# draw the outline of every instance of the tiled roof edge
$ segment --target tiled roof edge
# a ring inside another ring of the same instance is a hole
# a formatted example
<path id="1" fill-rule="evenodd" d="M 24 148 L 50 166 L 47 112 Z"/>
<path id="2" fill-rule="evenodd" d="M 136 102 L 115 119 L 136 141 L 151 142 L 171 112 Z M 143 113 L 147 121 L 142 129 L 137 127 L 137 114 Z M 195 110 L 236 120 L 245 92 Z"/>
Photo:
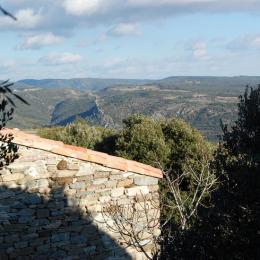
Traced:
<path id="1" fill-rule="evenodd" d="M 12 142 L 19 145 L 42 150 L 50 152 L 56 154 L 68 157 L 99 164 L 110 168 L 119 170 L 124 171 L 128 171 L 143 175 L 159 178 L 164 178 L 161 170 L 148 165 L 143 164 L 135 161 L 129 160 L 119 157 L 109 155 L 105 153 L 95 151 L 81 147 L 69 145 L 64 144 L 63 142 L 42 138 L 36 135 L 27 133 L 18 129 L 5 129 L 1 130 L 1 134 L 12 134 L 14 138 Z"/>

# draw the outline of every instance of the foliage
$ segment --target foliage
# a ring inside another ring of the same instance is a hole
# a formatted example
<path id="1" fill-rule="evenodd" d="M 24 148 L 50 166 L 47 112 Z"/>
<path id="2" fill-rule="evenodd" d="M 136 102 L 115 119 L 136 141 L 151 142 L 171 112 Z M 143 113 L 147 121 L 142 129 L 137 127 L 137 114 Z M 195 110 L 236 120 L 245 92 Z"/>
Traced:
<path id="1" fill-rule="evenodd" d="M 172 259 L 173 254 L 177 260 L 178 258 L 188 259 L 192 258 L 199 259 L 259 259 L 260 255 L 259 243 L 260 239 L 260 176 L 259 155 L 260 151 L 259 138 L 260 120 L 259 122 L 260 110 L 260 86 L 255 89 L 247 87 L 244 95 L 239 97 L 238 111 L 238 118 L 234 125 L 230 127 L 223 125 L 223 137 L 215 156 L 214 162 L 211 166 L 216 173 L 220 183 L 216 192 L 211 194 L 211 198 L 212 207 L 208 209 L 201 207 L 198 212 L 198 220 L 192 228 L 184 232 L 176 230 L 171 239 L 164 244 L 164 259 Z"/>
<path id="2" fill-rule="evenodd" d="M 18 95 L 13 92 L 10 88 L 13 84 L 8 81 L 4 81 L 0 83 L 0 131 L 3 130 L 8 122 L 13 118 L 14 109 L 16 106 L 13 100 L 15 98 L 28 105 L 28 103 L 22 98 Z M 0 132 L 0 168 L 11 163 L 12 162 L 18 157 L 17 150 L 18 152 L 18 147 L 12 143 L 13 137 L 11 134 L 4 134 Z"/>
<path id="3" fill-rule="evenodd" d="M 239 96 L 238 111 L 238 119 L 229 131 L 226 125 L 223 126 L 223 139 L 217 153 L 216 161 L 219 172 L 223 171 L 222 180 L 222 184 L 218 193 L 219 199 L 215 198 L 216 208 L 219 213 L 220 219 L 218 219 L 218 223 L 222 230 L 224 235 L 221 237 L 223 245 L 223 252 L 230 255 L 232 254 L 231 250 L 235 250 L 237 257 L 244 258 L 250 256 L 251 259 L 257 259 L 260 255 L 259 247 L 254 246 L 254 241 L 260 241 L 260 207 L 259 203 L 260 199 L 260 110 L 260 86 L 254 89 L 247 87 L 243 96 Z M 243 244 L 243 251 L 241 247 Z"/>
<path id="4" fill-rule="evenodd" d="M 113 145 L 113 137 L 115 133 L 113 130 L 95 126 L 91 126 L 83 119 L 78 119 L 78 120 L 70 124 L 65 127 L 61 127 L 43 128 L 38 130 L 38 134 L 43 137 L 64 142 L 64 143 L 88 148 L 93 149 L 105 151 L 111 149 Z"/>
<path id="5" fill-rule="evenodd" d="M 216 181 L 215 175 L 209 168 L 209 163 L 212 157 L 212 148 L 204 139 L 199 132 L 191 127 L 182 120 L 174 118 L 169 120 L 163 120 L 157 121 L 149 117 L 142 115 L 133 115 L 124 121 L 124 126 L 116 142 L 116 147 L 115 154 L 126 158 L 131 159 L 162 168 L 167 173 L 167 177 L 161 183 L 161 203 L 164 205 L 162 213 L 162 222 L 168 221 L 165 230 L 171 231 L 172 227 L 185 229 L 191 226 L 196 216 L 198 205 L 205 203 L 205 201 L 215 187 Z M 180 203 L 182 209 L 180 210 Z"/>
<path id="6" fill-rule="evenodd" d="M 163 131 L 164 137 L 170 149 L 170 153 L 169 158 L 170 166 L 168 163 L 167 168 L 173 168 L 175 173 L 182 173 L 187 165 L 195 165 L 204 156 L 210 157 L 212 148 L 209 143 L 205 141 L 200 132 L 192 127 L 181 119 L 173 118 L 172 119 L 163 121 L 161 122 L 161 126 Z"/>
<path id="7" fill-rule="evenodd" d="M 246 167 L 254 168 L 255 169 L 259 167 L 260 159 L 260 95 L 260 85 L 255 89 L 247 87 L 244 95 L 239 97 L 238 111 L 238 119 L 235 123 L 229 131 L 226 125 L 223 126 L 224 135 L 223 138 L 223 145 L 229 152 L 230 156 L 235 156 L 238 161 L 235 163 L 242 163 Z"/>
<path id="8" fill-rule="evenodd" d="M 115 154 L 123 157 L 129 159 L 138 161 L 149 165 L 158 166 L 157 162 L 160 161 L 160 163 L 165 164 L 168 159 L 169 153 L 169 149 L 166 143 L 160 123 L 151 118 L 140 115 L 133 115 L 123 121 L 124 127 L 120 133 L 118 138 L 116 142 L 116 149 Z"/>

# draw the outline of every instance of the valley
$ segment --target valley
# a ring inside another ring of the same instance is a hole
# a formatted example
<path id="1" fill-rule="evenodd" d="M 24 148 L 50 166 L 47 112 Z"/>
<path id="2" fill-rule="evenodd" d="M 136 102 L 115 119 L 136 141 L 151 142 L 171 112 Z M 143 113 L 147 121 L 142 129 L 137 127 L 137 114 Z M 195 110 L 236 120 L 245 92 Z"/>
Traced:
<path id="1" fill-rule="evenodd" d="M 71 80 L 44 80 L 40 81 L 30 80 L 25 80 L 18 82 L 14 85 L 15 92 L 20 95 L 30 103 L 30 107 L 17 102 L 17 107 L 14 117 L 9 126 L 25 129 L 29 129 L 55 125 L 66 125 L 74 121 L 79 117 L 85 118 L 92 124 L 119 129 L 122 125 L 122 120 L 134 113 L 139 113 L 151 116 L 155 118 L 162 118 L 179 117 L 190 123 L 194 127 L 198 129 L 210 140 L 218 140 L 218 136 L 221 132 L 220 124 L 220 120 L 226 123 L 232 123 L 236 118 L 238 96 L 243 93 L 246 85 L 256 86 L 260 81 L 260 77 L 172 77 L 153 81 L 149 80 L 77 79 Z"/>

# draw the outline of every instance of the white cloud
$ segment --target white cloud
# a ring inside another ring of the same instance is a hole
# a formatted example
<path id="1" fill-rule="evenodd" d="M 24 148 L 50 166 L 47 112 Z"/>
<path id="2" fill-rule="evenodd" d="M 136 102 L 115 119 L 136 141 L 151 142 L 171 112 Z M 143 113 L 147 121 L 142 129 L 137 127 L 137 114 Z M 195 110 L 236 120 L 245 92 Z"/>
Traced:
<path id="1" fill-rule="evenodd" d="M 248 35 L 235 39 L 232 41 L 228 43 L 227 47 L 232 50 L 240 50 L 238 51 L 245 50 L 251 50 L 260 49 L 260 34 L 258 35 Z"/>
<path id="2" fill-rule="evenodd" d="M 260 1 L 258 0 L 192 0 L 102 0 L 60 0 L 56 1 L 50 0 L 39 1 L 31 0 L 7 0 L 2 3 L 19 18 L 18 22 L 12 21 L 6 17 L 0 15 L 0 27 L 10 29 L 36 29 L 44 30 L 45 32 L 52 31 L 56 32 L 59 31 L 70 33 L 72 29 L 81 27 L 86 25 L 91 26 L 100 25 L 111 26 L 122 23 L 140 23 L 148 20 L 163 19 L 174 16 L 190 13 L 226 13 L 231 12 L 260 13 Z"/>
<path id="3" fill-rule="evenodd" d="M 11 70 L 15 68 L 16 66 L 16 62 L 13 60 L 9 60 L 1 62 L 0 67 L 1 70 Z"/>
<path id="4" fill-rule="evenodd" d="M 97 12 L 102 8 L 104 0 L 65 0 L 63 4 L 64 7 L 67 13 L 68 13 L 79 16 L 82 15 L 91 15 Z"/>
<path id="5" fill-rule="evenodd" d="M 64 40 L 64 38 L 60 36 L 55 35 L 52 33 L 46 33 L 42 34 L 38 34 L 27 36 L 24 40 L 18 47 L 18 48 L 23 49 L 40 49 L 41 47 L 53 45 L 62 43 Z"/>
<path id="6" fill-rule="evenodd" d="M 197 42 L 193 44 L 191 48 L 192 52 L 194 58 L 200 60 L 207 60 L 209 59 L 208 50 L 208 46 L 206 42 L 200 41 L 201 42 Z"/>
<path id="7" fill-rule="evenodd" d="M 121 23 L 117 25 L 110 30 L 108 31 L 108 35 L 115 36 L 119 36 L 136 35 L 140 35 L 141 33 L 137 24 L 133 23 Z"/>
<path id="8" fill-rule="evenodd" d="M 196 4 L 215 3 L 219 1 L 213 0 L 156 0 L 158 1 L 150 0 L 128 0 L 129 5 L 138 6 L 162 6 L 166 5 L 168 6 L 175 5 L 173 6 L 181 5 Z"/>
<path id="9" fill-rule="evenodd" d="M 41 57 L 39 60 L 39 62 L 44 64 L 47 65 L 57 65 L 74 64 L 79 62 L 83 59 L 82 58 L 79 54 L 75 54 L 67 52 L 63 52 L 65 53 L 52 53 L 46 56 Z"/>
<path id="10" fill-rule="evenodd" d="M 18 10 L 15 14 L 15 16 L 18 20 L 19 21 L 15 21 L 9 18 L 10 17 L 0 16 L 0 27 L 6 29 L 12 28 L 29 29 L 33 29 L 40 25 L 43 20 L 43 16 L 39 13 L 36 13 L 34 10 L 30 9 L 20 9 L 22 10 Z"/>

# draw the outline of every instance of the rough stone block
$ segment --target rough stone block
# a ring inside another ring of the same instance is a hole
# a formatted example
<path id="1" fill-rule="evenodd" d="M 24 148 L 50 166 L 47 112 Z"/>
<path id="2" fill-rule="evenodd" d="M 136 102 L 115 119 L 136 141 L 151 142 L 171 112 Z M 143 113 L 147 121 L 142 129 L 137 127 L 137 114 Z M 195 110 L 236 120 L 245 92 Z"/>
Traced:
<path id="1" fill-rule="evenodd" d="M 77 177 L 78 182 L 79 181 L 84 181 L 88 183 L 92 183 L 91 182 L 93 179 L 93 175 L 85 175 L 87 176 L 83 176 Z"/>
<path id="2" fill-rule="evenodd" d="M 99 201 L 102 203 L 106 203 L 110 201 L 111 201 L 111 197 L 109 196 L 103 196 L 99 198 Z"/>
<path id="3" fill-rule="evenodd" d="M 124 176 L 122 177 L 126 178 L 131 177 L 137 174 L 133 173 L 134 172 L 125 172 L 121 174 Z"/>
<path id="4" fill-rule="evenodd" d="M 80 201 L 80 205 L 82 208 L 94 205 L 98 203 L 98 199 L 97 197 L 94 197 L 86 199 L 81 199 Z"/>
<path id="5" fill-rule="evenodd" d="M 105 189 L 101 189 L 95 190 L 95 193 L 99 194 L 101 196 L 107 196 L 111 195 L 111 189 L 107 188 Z"/>
<path id="6" fill-rule="evenodd" d="M 81 164 L 77 173 L 76 176 L 81 176 L 90 175 L 94 174 L 94 170 L 91 164 Z"/>
<path id="7" fill-rule="evenodd" d="M 105 183 L 105 184 L 107 188 L 116 188 L 117 186 L 117 182 L 118 184 L 117 180 L 110 180 Z"/>
<path id="8" fill-rule="evenodd" d="M 26 184 L 28 190 L 31 190 L 43 188 L 48 188 L 49 186 L 49 181 L 46 179 L 38 179 L 40 180 L 35 180 L 31 181 Z"/>
<path id="9" fill-rule="evenodd" d="M 87 186 L 87 191 L 94 191 L 102 189 L 106 188 L 105 187 L 104 183 L 103 185 L 95 185 Z"/>
<path id="10" fill-rule="evenodd" d="M 24 174 L 20 173 L 13 173 L 15 174 L 11 174 L 2 176 L 3 182 L 16 181 L 21 179 L 24 178 Z"/>
<path id="11" fill-rule="evenodd" d="M 121 174 L 114 174 L 110 176 L 110 180 L 120 180 L 124 179 L 124 176 Z"/>
<path id="12" fill-rule="evenodd" d="M 71 183 L 70 188 L 75 189 L 85 189 L 85 182 L 76 182 L 72 184 Z"/>
<path id="13" fill-rule="evenodd" d="M 7 191 L 1 192 L 0 190 L 0 201 L 2 199 L 6 199 L 12 197 L 16 196 L 15 195 L 15 193 L 11 191 Z"/>
<path id="14" fill-rule="evenodd" d="M 156 178 L 151 177 L 147 176 L 138 176 L 134 178 L 134 183 L 139 186 L 143 186 L 156 185 L 158 184 L 158 179 Z"/>
<path id="15" fill-rule="evenodd" d="M 159 190 L 159 185 L 152 185 L 148 187 L 148 188 L 150 192 L 154 192 Z"/>
<path id="16" fill-rule="evenodd" d="M 48 209 L 38 209 L 37 212 L 37 217 L 40 218 L 45 218 L 49 217 L 50 213 Z"/>
<path id="17" fill-rule="evenodd" d="M 96 249 L 96 246 L 90 246 L 88 247 L 87 247 L 83 249 L 86 255 L 88 256 L 94 253 L 95 253 Z"/>
<path id="18" fill-rule="evenodd" d="M 111 194 L 112 197 L 119 197 L 123 195 L 124 194 L 124 190 L 126 190 L 122 187 L 118 188 L 112 189 Z"/>
<path id="19" fill-rule="evenodd" d="M 139 187 L 135 187 L 126 189 L 126 192 L 127 196 L 145 195 L 149 193 L 149 190 L 147 186 L 137 186 Z"/>
<path id="20" fill-rule="evenodd" d="M 70 239 L 70 234 L 68 233 L 60 233 L 52 235 L 52 242 L 56 242 L 67 241 Z"/>
<path id="21" fill-rule="evenodd" d="M 67 170 L 61 170 L 63 171 L 58 171 L 56 172 L 55 177 L 59 177 L 57 178 L 62 177 L 71 177 L 75 176 L 76 172 L 77 171 Z"/>
<path id="22" fill-rule="evenodd" d="M 73 177 L 64 177 L 60 178 L 57 178 L 56 180 L 58 184 L 63 185 L 69 184 L 73 183 Z"/>
<path id="23" fill-rule="evenodd" d="M 131 179 L 126 179 L 124 180 L 118 181 L 117 187 L 129 187 L 133 184 L 133 180 Z"/>
<path id="24" fill-rule="evenodd" d="M 68 163 L 67 168 L 69 170 L 79 170 L 79 163 L 75 163 L 77 162 L 73 163 Z"/>
<path id="25" fill-rule="evenodd" d="M 32 166 L 28 168 L 24 171 L 24 175 L 28 176 L 34 179 L 48 178 L 50 177 L 50 173 L 48 171 L 43 168 L 35 167 Z"/>
<path id="26" fill-rule="evenodd" d="M 96 205 L 87 205 L 87 209 L 91 212 L 101 212 L 102 210 L 102 206 L 98 204 L 94 204 Z"/>
<path id="27" fill-rule="evenodd" d="M 67 161 L 63 160 L 62 160 L 58 162 L 57 167 L 58 170 L 66 170 L 68 168 L 68 164 Z"/>
<path id="28" fill-rule="evenodd" d="M 23 216 L 30 216 L 34 214 L 35 210 L 31 209 L 23 209 L 19 211 L 18 214 L 18 215 Z"/>
<path id="29" fill-rule="evenodd" d="M 101 172 L 96 172 L 94 173 L 94 177 L 95 179 L 102 178 L 106 178 L 110 175 L 110 171 L 99 171 Z"/>
<path id="30" fill-rule="evenodd" d="M 14 247 L 18 249 L 26 248 L 28 246 L 28 242 L 24 241 L 20 241 L 22 242 L 15 243 Z"/>
<path id="31" fill-rule="evenodd" d="M 104 184 L 108 181 L 108 178 L 102 178 L 98 179 L 95 179 L 92 181 L 93 185 L 97 185 Z"/>

